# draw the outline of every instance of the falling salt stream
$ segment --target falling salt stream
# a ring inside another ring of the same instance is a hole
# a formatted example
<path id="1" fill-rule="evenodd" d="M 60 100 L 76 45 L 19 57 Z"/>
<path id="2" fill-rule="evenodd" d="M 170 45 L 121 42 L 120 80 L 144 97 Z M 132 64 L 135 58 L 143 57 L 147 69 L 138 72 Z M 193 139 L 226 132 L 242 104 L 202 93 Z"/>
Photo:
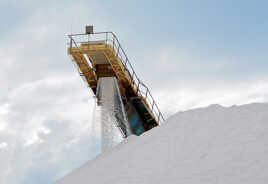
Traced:
<path id="1" fill-rule="evenodd" d="M 92 127 L 93 135 L 94 139 L 99 140 L 98 137 L 100 137 L 101 151 L 102 153 L 112 148 L 122 141 L 124 137 L 130 135 L 131 133 L 128 123 L 121 96 L 120 92 L 116 78 L 112 77 L 106 77 L 104 78 L 100 78 L 98 82 L 97 91 L 97 103 L 96 101 L 97 106 L 94 107 L 93 116 Z"/>
<path id="2" fill-rule="evenodd" d="M 92 119 L 90 123 L 90 134 L 91 136 L 90 143 L 92 146 L 96 146 L 97 150 L 96 150 L 99 155 L 100 151 L 100 141 L 99 143 L 100 137 L 100 107 L 97 106 L 97 98 L 94 97 L 93 109 L 92 114 Z"/>

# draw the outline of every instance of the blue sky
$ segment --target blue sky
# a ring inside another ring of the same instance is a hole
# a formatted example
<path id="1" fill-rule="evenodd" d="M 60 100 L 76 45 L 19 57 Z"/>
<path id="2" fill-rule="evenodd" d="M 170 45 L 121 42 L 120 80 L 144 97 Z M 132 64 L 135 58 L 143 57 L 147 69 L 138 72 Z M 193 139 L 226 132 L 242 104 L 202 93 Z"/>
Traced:
<path id="1" fill-rule="evenodd" d="M 67 33 L 83 33 L 85 24 L 93 24 L 96 31 L 111 31 L 115 32 L 137 72 L 140 77 L 150 88 L 165 116 L 168 117 L 176 112 L 217 103 L 227 106 L 255 102 L 268 102 L 268 40 L 267 36 L 268 32 L 268 2 L 263 0 L 256 1 L 242 0 L 233 1 L 229 0 L 221 1 L 203 0 L 171 1 L 99 1 L 64 1 L 2 0 L 0 4 L 0 24 L 1 28 L 0 41 L 0 58 L 1 62 L 0 75 L 0 81 L 3 87 L 0 94 L 0 168 L 0 183 L 16 184 L 21 183 L 51 183 L 95 156 L 98 152 L 97 137 L 92 134 L 92 115 L 94 107 L 94 99 L 88 89 L 82 81 L 67 55 Z"/>

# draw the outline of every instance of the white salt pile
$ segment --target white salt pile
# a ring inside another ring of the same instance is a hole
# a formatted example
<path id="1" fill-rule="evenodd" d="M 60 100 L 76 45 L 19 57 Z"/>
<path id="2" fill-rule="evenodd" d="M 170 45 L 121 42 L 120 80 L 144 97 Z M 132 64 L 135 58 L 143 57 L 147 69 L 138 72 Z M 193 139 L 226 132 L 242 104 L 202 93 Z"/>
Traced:
<path id="1" fill-rule="evenodd" d="M 180 112 L 169 118 L 165 124 L 150 131 L 139 137 L 131 137 L 110 151 L 99 156 L 57 182 L 57 184 L 166 184 L 175 184 L 179 183 L 188 184 L 237 184 L 241 183 L 246 184 L 268 184 L 268 104 L 250 104 L 241 106 L 234 106 L 227 108 L 217 105 L 212 105 L 206 108 L 201 108 L 184 112 Z"/>

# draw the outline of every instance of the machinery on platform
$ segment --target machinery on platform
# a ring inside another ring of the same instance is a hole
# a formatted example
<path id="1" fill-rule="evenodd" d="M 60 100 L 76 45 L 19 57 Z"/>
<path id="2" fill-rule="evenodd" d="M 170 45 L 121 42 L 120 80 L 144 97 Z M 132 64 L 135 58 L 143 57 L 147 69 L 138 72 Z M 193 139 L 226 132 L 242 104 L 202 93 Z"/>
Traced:
<path id="1" fill-rule="evenodd" d="M 93 32 L 93 26 L 86 26 L 86 32 L 83 34 L 74 34 L 68 35 L 70 39 L 68 51 L 76 65 L 78 66 L 81 77 L 82 76 L 97 98 L 97 85 L 100 78 L 107 77 L 114 77 L 118 80 L 118 85 L 128 121 L 132 134 L 139 135 L 159 125 L 164 119 L 164 118 L 151 93 L 146 85 L 139 79 L 130 62 L 119 42 L 118 39 L 113 32 Z M 127 137 L 127 132 L 125 128 L 121 127 L 124 136 Z M 97 105 L 101 105 L 100 101 Z"/>

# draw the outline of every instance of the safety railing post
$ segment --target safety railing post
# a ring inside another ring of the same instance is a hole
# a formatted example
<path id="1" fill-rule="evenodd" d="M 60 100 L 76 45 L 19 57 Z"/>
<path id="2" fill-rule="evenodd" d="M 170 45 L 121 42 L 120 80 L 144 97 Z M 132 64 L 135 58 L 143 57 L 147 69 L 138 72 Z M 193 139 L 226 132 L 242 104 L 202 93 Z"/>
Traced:
<path id="1" fill-rule="evenodd" d="M 154 99 L 153 102 L 153 104 L 151 108 L 152 108 L 152 113 L 154 108 L 155 103 Z"/>
<path id="2" fill-rule="evenodd" d="M 114 48 L 114 35 L 113 37 L 113 50 Z"/>
<path id="3" fill-rule="evenodd" d="M 128 59 L 127 58 L 126 58 L 124 63 L 125 67 L 125 69 L 128 61 Z"/>
<path id="4" fill-rule="evenodd" d="M 118 42 L 117 54 L 117 58 L 119 54 L 119 50 L 120 46 Z"/>
<path id="5" fill-rule="evenodd" d="M 132 84 L 134 80 L 133 78 L 134 76 L 134 71 L 132 69 L 133 74 L 132 72 L 131 79 Z"/>
<path id="6" fill-rule="evenodd" d="M 90 43 L 89 45 L 90 39 L 90 34 L 88 34 L 88 45 L 87 43 L 88 47 L 89 50 L 90 45 L 89 47 Z"/>
<path id="7" fill-rule="evenodd" d="M 108 40 L 108 33 L 106 31 L 106 38 L 105 43 L 107 44 Z M 106 46 L 107 46 L 107 45 L 106 45 Z"/>
<path id="8" fill-rule="evenodd" d="M 139 92 L 140 80 L 138 80 L 137 92 L 138 91 Z"/>

